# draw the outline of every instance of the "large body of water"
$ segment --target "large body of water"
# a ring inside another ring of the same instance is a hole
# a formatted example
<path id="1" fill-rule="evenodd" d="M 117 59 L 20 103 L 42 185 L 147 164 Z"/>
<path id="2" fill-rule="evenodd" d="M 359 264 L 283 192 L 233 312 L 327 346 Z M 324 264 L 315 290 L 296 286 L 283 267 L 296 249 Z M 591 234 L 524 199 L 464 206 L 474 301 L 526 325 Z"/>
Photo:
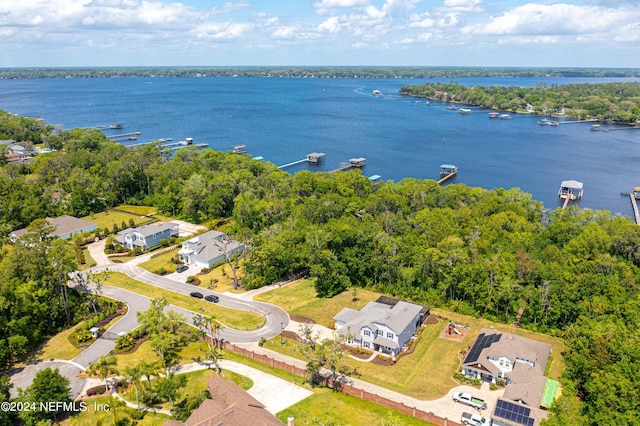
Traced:
<path id="1" fill-rule="evenodd" d="M 640 184 L 640 131 L 605 125 L 602 131 L 591 131 L 589 123 L 564 124 L 554 127 L 537 125 L 540 118 L 514 114 L 511 120 L 489 119 L 486 110 L 473 108 L 470 115 L 461 115 L 441 104 L 396 97 L 401 84 L 421 84 L 425 80 L 379 79 L 134 78 L 129 79 L 62 79 L 0 80 L 0 109 L 20 115 L 44 118 L 48 124 L 60 124 L 65 129 L 122 123 L 125 129 L 106 133 L 143 132 L 136 143 L 171 137 L 175 141 L 190 137 L 196 142 L 206 142 L 211 148 L 225 151 L 244 143 L 248 152 L 279 165 L 300 159 L 314 151 L 327 153 L 325 164 L 318 166 L 302 164 L 287 170 L 293 173 L 301 169 L 331 170 L 354 156 L 368 159 L 363 173 L 397 181 L 405 177 L 438 179 L 440 163 L 454 163 L 460 170 L 454 182 L 487 188 L 520 187 L 551 209 L 559 206 L 557 192 L 561 181 L 572 179 L 584 182 L 584 195 L 580 206 L 632 215 L 629 198 L 619 194 Z M 550 84 L 610 81 L 614 79 L 462 78 L 455 81 L 464 84 L 531 86 L 539 82 Z M 374 89 L 383 92 L 384 98 L 371 96 Z"/>

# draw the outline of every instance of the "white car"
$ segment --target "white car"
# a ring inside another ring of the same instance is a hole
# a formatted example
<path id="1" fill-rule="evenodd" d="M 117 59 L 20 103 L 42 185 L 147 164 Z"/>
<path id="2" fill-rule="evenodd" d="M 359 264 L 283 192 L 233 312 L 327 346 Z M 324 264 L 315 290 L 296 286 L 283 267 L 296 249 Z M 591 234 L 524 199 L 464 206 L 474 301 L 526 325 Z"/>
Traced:
<path id="1" fill-rule="evenodd" d="M 462 415 L 461 419 L 461 423 L 464 424 L 472 426 L 487 426 L 489 425 L 489 421 L 477 414 L 473 414 L 465 412 Z"/>

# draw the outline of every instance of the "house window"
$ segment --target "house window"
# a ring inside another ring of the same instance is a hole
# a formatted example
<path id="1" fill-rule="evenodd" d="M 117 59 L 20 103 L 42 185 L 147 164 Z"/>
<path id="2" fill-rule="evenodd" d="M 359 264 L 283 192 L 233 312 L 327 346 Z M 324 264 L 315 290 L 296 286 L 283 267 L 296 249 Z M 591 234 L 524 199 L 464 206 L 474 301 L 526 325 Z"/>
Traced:
<path id="1" fill-rule="evenodd" d="M 349 344 L 353 344 L 353 339 L 352 337 L 348 337 L 347 339 L 347 343 Z"/>
<path id="2" fill-rule="evenodd" d="M 364 331 L 364 335 L 366 336 L 370 336 L 370 331 L 366 329 Z"/>
<path id="3" fill-rule="evenodd" d="M 394 334 L 392 332 L 388 332 L 387 335 L 388 338 L 392 339 L 394 338 Z"/>
<path id="4" fill-rule="evenodd" d="M 368 348 L 370 347 L 370 343 L 367 341 L 363 341 L 363 347 Z"/>
<path id="5" fill-rule="evenodd" d="M 384 332 L 382 330 L 378 330 L 377 332 L 377 336 L 383 336 Z"/>

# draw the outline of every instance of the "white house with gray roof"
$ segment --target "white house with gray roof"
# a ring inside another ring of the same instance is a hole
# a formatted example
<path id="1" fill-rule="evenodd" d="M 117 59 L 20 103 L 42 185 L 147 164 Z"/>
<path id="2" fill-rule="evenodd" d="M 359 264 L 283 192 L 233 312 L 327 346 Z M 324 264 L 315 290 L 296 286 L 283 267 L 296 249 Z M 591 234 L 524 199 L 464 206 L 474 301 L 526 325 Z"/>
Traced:
<path id="1" fill-rule="evenodd" d="M 229 235 L 218 231 L 212 230 L 194 237 L 182 243 L 182 247 L 178 254 L 184 263 L 209 268 L 225 260 L 225 254 L 230 257 L 244 250 L 244 244 L 230 238 Z"/>
<path id="2" fill-rule="evenodd" d="M 422 322 L 422 316 L 423 306 L 401 301 L 392 305 L 378 302 L 369 302 L 362 310 L 358 311 L 348 308 L 341 310 L 334 318 L 336 330 L 347 337 L 346 343 L 350 345 L 394 355 L 398 354 L 416 332 Z"/>
<path id="3" fill-rule="evenodd" d="M 123 246 L 132 249 L 139 247 L 144 251 L 159 245 L 162 239 L 169 239 L 174 236 L 178 237 L 178 231 L 179 225 L 172 222 L 164 222 L 160 223 L 145 225 L 135 228 L 128 228 L 118 232 L 115 239 Z"/>
<path id="4" fill-rule="evenodd" d="M 97 230 L 97 225 L 94 223 L 67 215 L 63 215 L 56 218 L 51 218 L 47 217 L 46 219 L 53 228 L 52 235 L 61 239 L 70 239 L 73 235 L 85 232 L 91 232 Z M 24 228 L 14 231 L 9 234 L 10 238 L 15 241 L 22 236 L 28 233 L 28 229 Z"/>

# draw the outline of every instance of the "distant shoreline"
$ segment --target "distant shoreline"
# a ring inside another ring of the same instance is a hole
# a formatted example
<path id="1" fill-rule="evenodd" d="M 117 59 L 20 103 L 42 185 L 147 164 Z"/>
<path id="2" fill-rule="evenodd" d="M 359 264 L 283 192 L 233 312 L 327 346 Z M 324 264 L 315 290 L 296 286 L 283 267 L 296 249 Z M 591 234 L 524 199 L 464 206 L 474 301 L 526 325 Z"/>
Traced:
<path id="1" fill-rule="evenodd" d="M 443 67 L 383 66 L 241 66 L 194 67 L 49 67 L 0 68 L 0 79 L 76 78 L 138 78 L 161 77 L 200 77 L 205 78 L 222 77 L 263 78 L 361 78 L 365 79 L 376 78 L 418 78 L 422 79 L 439 78 L 498 77 L 587 78 L 640 78 L 640 68 L 595 68 L 547 67 L 542 68 L 522 67 Z"/>

